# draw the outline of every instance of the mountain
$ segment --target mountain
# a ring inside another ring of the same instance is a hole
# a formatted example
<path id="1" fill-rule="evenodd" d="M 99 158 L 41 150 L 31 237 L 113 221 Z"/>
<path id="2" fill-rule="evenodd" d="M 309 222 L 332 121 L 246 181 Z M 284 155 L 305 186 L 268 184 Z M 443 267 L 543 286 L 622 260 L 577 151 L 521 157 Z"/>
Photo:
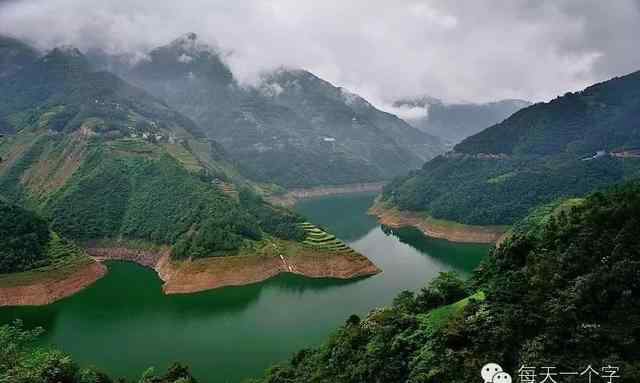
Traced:
<path id="1" fill-rule="evenodd" d="M 0 117 L 5 123 L 5 136 L 0 139 L 0 198 L 31 208 L 46 218 L 55 232 L 82 243 L 100 240 L 128 241 L 172 246 L 175 257 L 222 255 L 248 247 L 269 236 L 302 240 L 305 232 L 296 225 L 302 220 L 292 213 L 253 199 L 250 205 L 238 199 L 232 183 L 234 171 L 217 144 L 206 140 L 196 124 L 161 101 L 108 72 L 94 71 L 85 56 L 74 47 L 55 48 L 5 79 L 0 90 Z"/>
<path id="2" fill-rule="evenodd" d="M 36 60 L 39 55 L 35 49 L 21 41 L 7 36 L 0 35 L 0 79 L 7 77 L 17 72 L 24 66 Z"/>
<path id="3" fill-rule="evenodd" d="M 614 381 L 630 383 L 640 379 L 640 306 L 636 303 L 640 293 L 640 238 L 637 234 L 640 211 L 640 183 L 631 183 L 604 193 L 597 193 L 578 201 L 565 201 L 546 213 L 533 215 L 500 247 L 493 250 L 469 281 L 463 282 L 452 273 L 443 273 L 426 288 L 416 294 L 406 291 L 397 296 L 392 306 L 374 310 L 362 319 L 355 314 L 320 347 L 300 350 L 287 362 L 272 367 L 255 383 L 298 382 L 419 382 L 423 383 L 492 381 L 481 370 L 489 363 L 496 363 L 511 377 L 502 381 L 524 381 L 528 377 L 544 379 L 547 371 L 543 366 L 552 366 L 551 373 L 569 372 L 563 375 L 550 375 L 560 382 L 588 381 L 589 366 L 598 373 L 598 380 L 614 374 Z"/>
<path id="4" fill-rule="evenodd" d="M 488 127 L 498 123 L 504 120 L 515 112 L 532 104 L 522 100 L 503 100 L 486 103 L 445 103 L 435 98 L 424 96 L 423 97 L 403 99 L 394 102 L 393 107 L 402 108 L 424 110 L 419 117 L 404 118 L 408 123 L 417 128 L 455 144 L 460 142 L 465 138 L 473 135 Z"/>
<path id="5" fill-rule="evenodd" d="M 591 86 L 580 92 L 570 93 L 546 103 L 539 103 L 519 111 L 504 121 L 462 141 L 450 152 L 428 162 L 418 171 L 397 179 L 386 188 L 384 197 L 402 209 L 423 211 L 436 218 L 481 225 L 510 224 L 527 215 L 531 208 L 563 197 L 576 196 L 640 175 L 640 126 L 637 117 L 640 112 L 640 71 Z"/>
<path id="6" fill-rule="evenodd" d="M 167 45 L 152 50 L 146 59 L 141 60 L 125 74 L 126 78 L 150 92 L 195 121 L 206 133 L 208 137 L 219 141 L 246 176 L 262 182 L 273 182 L 288 187 L 295 187 L 375 181 L 388 179 L 403 173 L 442 152 L 443 146 L 439 140 L 410 126 L 395 116 L 378 110 L 361 97 L 333 85 L 304 70 L 280 69 L 263 75 L 256 86 L 240 85 L 224 61 L 224 53 L 200 42 L 195 34 L 188 34 Z"/>

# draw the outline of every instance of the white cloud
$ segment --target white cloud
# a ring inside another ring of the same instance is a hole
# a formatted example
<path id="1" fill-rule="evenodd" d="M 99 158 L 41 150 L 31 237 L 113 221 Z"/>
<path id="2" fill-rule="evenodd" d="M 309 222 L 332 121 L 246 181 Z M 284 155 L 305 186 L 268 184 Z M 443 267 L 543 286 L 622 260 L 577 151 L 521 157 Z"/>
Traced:
<path id="1" fill-rule="evenodd" d="M 179 56 L 177 60 L 181 63 L 183 63 L 187 64 L 193 61 L 193 57 L 189 56 L 185 54 L 181 54 L 183 55 Z"/>
<path id="2" fill-rule="evenodd" d="M 28 39 L 42 48 L 65 43 L 73 44 L 81 48 L 100 47 L 110 52 L 136 51 L 141 58 L 150 47 L 162 45 L 187 32 L 194 31 L 205 41 L 233 53 L 224 58 L 241 80 L 255 80 L 262 71 L 282 66 L 305 68 L 337 85 L 359 93 L 379 107 L 399 97 L 428 94 L 447 100 L 487 101 L 502 98 L 545 100 L 570 90 L 577 90 L 591 83 L 640 69 L 640 50 L 636 48 L 640 31 L 638 0 L 619 0 L 611 3 L 598 0 L 561 0 L 550 2 L 519 0 L 464 1 L 460 0 L 339 0 L 277 0 L 267 1 L 187 0 L 178 2 L 170 0 L 23 0 L 0 4 L 0 32 Z"/>
<path id="3" fill-rule="evenodd" d="M 417 106 L 401 105 L 403 106 L 394 106 L 386 104 L 381 105 L 381 109 L 385 111 L 396 115 L 401 118 L 409 121 L 412 120 L 423 118 L 428 116 L 428 106 L 423 107 Z"/>

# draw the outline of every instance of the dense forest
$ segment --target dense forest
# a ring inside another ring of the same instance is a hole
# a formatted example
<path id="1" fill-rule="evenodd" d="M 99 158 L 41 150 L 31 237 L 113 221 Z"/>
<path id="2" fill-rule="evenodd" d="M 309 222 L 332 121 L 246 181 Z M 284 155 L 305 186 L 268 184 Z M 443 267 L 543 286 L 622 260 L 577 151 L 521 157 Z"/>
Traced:
<path id="1" fill-rule="evenodd" d="M 384 191 L 385 197 L 402 209 L 425 211 L 436 218 L 448 219 L 470 224 L 488 225 L 497 224 L 511 224 L 526 216 L 533 207 L 562 198 L 583 195 L 588 192 L 605 188 L 609 185 L 638 177 L 640 173 L 640 158 L 631 151 L 640 145 L 640 126 L 636 117 L 640 111 L 640 71 L 596 85 L 577 93 L 569 93 L 550 102 L 534 105 L 517 112 L 505 121 L 466 139 L 455 147 L 453 151 L 428 162 L 419 170 L 393 181 Z"/>
<path id="2" fill-rule="evenodd" d="M 47 251 L 46 247 L 51 237 L 47 222 L 33 213 L 25 210 L 19 207 L 4 201 L 0 198 L 0 274 L 23 271 L 48 263 Z"/>
<path id="3" fill-rule="evenodd" d="M 479 382 L 481 366 L 491 362 L 497 363 L 516 380 L 531 371 L 542 380 L 546 372 L 545 366 L 553 366 L 552 373 L 566 372 L 561 382 L 583 382 L 590 365 L 600 378 L 617 374 L 615 381 L 630 383 L 640 380 L 640 238 L 637 234 L 640 214 L 640 183 L 630 183 L 603 193 L 598 192 L 581 201 L 571 200 L 542 208 L 515 229 L 511 237 L 491 254 L 465 283 L 450 273 L 444 273 L 416 295 L 411 292 L 400 293 L 391 307 L 375 310 L 362 319 L 354 315 L 319 348 L 299 351 L 289 362 L 272 367 L 259 382 L 282 383 L 305 382 Z"/>
<path id="4" fill-rule="evenodd" d="M 253 241 L 260 241 L 265 234 L 284 239 L 301 240 L 304 234 L 295 224 L 303 220 L 295 214 L 268 204 L 250 190 L 242 191 L 240 201 L 235 201 L 206 179 L 190 173 L 174 158 L 163 151 L 161 147 L 141 141 L 123 142 L 94 141 L 88 148 L 81 166 L 60 188 L 37 198 L 31 197 L 32 192 L 19 181 L 28 170 L 38 166 L 37 159 L 45 154 L 45 148 L 56 147 L 58 142 L 44 136 L 31 147 L 9 172 L 0 177 L 0 191 L 18 201 L 34 204 L 51 222 L 52 229 L 64 236 L 79 241 L 89 241 L 99 239 L 120 239 L 143 240 L 150 243 L 175 245 L 173 254 L 178 258 L 220 255 L 237 250 Z"/>

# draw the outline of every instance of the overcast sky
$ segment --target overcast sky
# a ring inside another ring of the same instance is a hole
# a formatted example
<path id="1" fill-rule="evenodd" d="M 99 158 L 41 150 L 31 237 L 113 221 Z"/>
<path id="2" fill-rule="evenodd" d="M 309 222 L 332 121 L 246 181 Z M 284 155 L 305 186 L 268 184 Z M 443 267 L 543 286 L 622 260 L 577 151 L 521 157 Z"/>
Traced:
<path id="1" fill-rule="evenodd" d="M 204 40 L 231 52 L 228 61 L 236 75 L 242 79 L 253 79 L 257 72 L 282 65 L 307 69 L 335 84 L 359 93 L 379 105 L 397 98 L 425 94 L 453 101 L 487 101 L 505 98 L 520 98 L 536 101 L 547 100 L 567 91 L 580 89 L 592 83 L 640 69 L 640 0 L 469 0 L 416 1 L 412 0 L 243 0 L 108 0 L 0 0 L 0 33 L 28 39 L 42 49 L 59 44 L 72 44 L 81 48 L 102 47 L 114 52 L 141 51 L 166 43 L 187 32 L 195 32 Z"/>

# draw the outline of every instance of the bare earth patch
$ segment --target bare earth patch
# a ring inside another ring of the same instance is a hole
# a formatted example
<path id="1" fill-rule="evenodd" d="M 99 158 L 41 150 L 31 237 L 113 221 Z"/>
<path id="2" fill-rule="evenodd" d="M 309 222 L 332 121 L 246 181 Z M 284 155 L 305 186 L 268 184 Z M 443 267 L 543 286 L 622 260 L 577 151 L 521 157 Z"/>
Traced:
<path id="1" fill-rule="evenodd" d="M 382 272 L 372 262 L 362 255 L 354 252 L 337 252 L 313 249 L 295 242 L 277 241 L 267 245 L 256 253 L 250 253 L 239 255 L 214 257 L 192 260 L 170 260 L 170 249 L 166 247 L 144 248 L 130 248 L 122 246 L 102 247 L 88 247 L 87 252 L 92 258 L 85 257 L 77 258 L 62 264 L 20 273 L 0 275 L 0 306 L 39 305 L 47 305 L 74 294 L 89 286 L 106 274 L 108 270 L 101 261 L 118 260 L 134 262 L 155 270 L 163 281 L 163 290 L 165 294 L 178 294 L 191 293 L 229 286 L 239 286 L 261 282 L 282 273 L 291 273 L 313 278 L 325 278 L 348 279 L 373 275 Z"/>
<path id="2" fill-rule="evenodd" d="M 291 189 L 286 194 L 277 196 L 277 195 L 268 197 L 267 200 L 273 204 L 288 207 L 294 206 L 296 202 L 302 199 L 335 195 L 348 194 L 370 192 L 380 192 L 385 184 L 384 182 L 377 182 L 375 183 L 363 183 L 342 185 L 330 186 L 324 186 L 300 189 Z"/>
<path id="3" fill-rule="evenodd" d="M 174 260 L 170 258 L 170 252 L 168 248 L 152 250 L 128 249 L 123 247 L 103 248 L 88 248 L 87 252 L 97 260 L 122 260 L 135 262 L 154 269 L 164 283 L 163 288 L 164 294 L 178 294 L 191 293 L 223 287 L 247 285 L 263 281 L 282 273 L 292 273 L 314 278 L 326 278 L 347 279 L 374 275 L 381 271 L 364 256 L 355 252 L 345 253 L 317 250 L 293 242 L 279 241 L 264 247 L 259 252 L 239 255 L 212 257 L 190 260 Z"/>
<path id="4" fill-rule="evenodd" d="M 89 286 L 106 274 L 106 267 L 100 263 L 88 258 L 86 258 L 59 267 L 49 268 L 43 271 L 35 270 L 23 273 L 0 275 L 0 306 L 24 306 L 47 305 L 74 294 Z"/>
<path id="5" fill-rule="evenodd" d="M 484 226 L 468 225 L 446 221 L 433 219 L 420 213 L 408 211 L 401 211 L 396 208 L 382 202 L 378 199 L 370 209 L 369 214 L 376 216 L 381 224 L 394 228 L 409 227 L 414 227 L 418 229 L 426 235 L 433 238 L 445 239 L 452 242 L 465 243 L 474 243 L 495 244 L 500 242 L 509 228 L 508 226 Z"/>

